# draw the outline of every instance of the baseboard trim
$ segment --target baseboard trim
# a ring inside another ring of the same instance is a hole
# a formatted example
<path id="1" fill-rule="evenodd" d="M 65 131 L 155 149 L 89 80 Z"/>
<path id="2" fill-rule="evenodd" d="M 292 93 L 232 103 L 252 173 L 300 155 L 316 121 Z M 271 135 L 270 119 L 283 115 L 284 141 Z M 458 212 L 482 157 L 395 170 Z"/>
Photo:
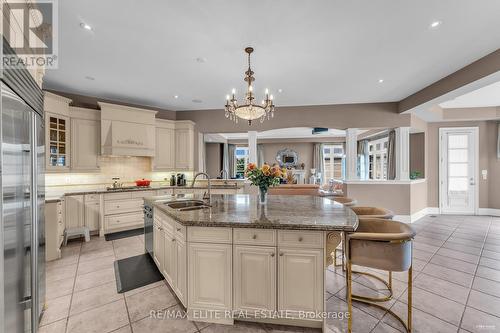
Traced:
<path id="1" fill-rule="evenodd" d="M 478 215 L 495 216 L 500 216 L 500 209 L 484 208 L 479 208 L 478 211 Z"/>

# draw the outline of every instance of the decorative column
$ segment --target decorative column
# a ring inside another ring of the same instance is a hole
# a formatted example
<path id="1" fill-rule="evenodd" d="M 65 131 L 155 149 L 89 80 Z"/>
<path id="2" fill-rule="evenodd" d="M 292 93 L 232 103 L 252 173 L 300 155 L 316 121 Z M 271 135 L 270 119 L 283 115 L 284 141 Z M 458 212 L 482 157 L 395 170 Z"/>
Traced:
<path id="1" fill-rule="evenodd" d="M 409 154 L 410 146 L 410 127 L 400 127 L 395 129 L 395 144 L 396 176 L 396 180 L 410 180 L 410 158 Z"/>
<path id="2" fill-rule="evenodd" d="M 249 158 L 249 163 L 253 163 L 257 164 L 257 131 L 249 131 L 248 134 L 248 138 Z"/>
<path id="3" fill-rule="evenodd" d="M 347 128 L 346 131 L 346 152 L 345 150 L 346 156 L 346 180 L 358 180 L 359 178 L 357 171 L 357 146 L 358 128 Z"/>

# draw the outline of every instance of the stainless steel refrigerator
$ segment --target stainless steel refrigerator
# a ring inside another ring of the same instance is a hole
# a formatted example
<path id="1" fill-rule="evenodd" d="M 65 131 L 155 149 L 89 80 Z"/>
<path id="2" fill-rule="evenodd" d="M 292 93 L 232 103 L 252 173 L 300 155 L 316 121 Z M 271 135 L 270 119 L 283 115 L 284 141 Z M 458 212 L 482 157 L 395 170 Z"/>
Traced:
<path id="1" fill-rule="evenodd" d="M 2 68 L 1 72 L 0 129 L 0 170 L 1 174 L 0 187 L 1 191 L 0 204 L 0 333 L 37 332 L 39 320 L 44 308 L 45 295 L 44 210 L 44 149 L 43 95 L 25 69 Z"/>

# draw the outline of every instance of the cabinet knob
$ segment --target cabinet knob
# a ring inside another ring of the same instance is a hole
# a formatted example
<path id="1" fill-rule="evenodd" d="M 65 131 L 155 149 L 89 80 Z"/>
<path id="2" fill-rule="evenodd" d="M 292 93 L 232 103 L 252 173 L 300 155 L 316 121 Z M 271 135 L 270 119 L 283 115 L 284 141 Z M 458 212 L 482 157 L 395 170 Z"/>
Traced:
<path id="1" fill-rule="evenodd" d="M 279 255 L 279 256 L 283 256 L 285 254 L 281 252 Z"/>
<path id="2" fill-rule="evenodd" d="M 181 231 L 181 228 L 178 228 L 175 230 L 180 231 Z"/>
<path id="3" fill-rule="evenodd" d="M 172 239 L 172 243 L 173 242 L 177 241 L 174 239 L 176 238 Z"/>
<path id="4" fill-rule="evenodd" d="M 299 237 L 298 241 L 300 242 L 304 239 L 302 237 Z"/>
<path id="5" fill-rule="evenodd" d="M 251 237 L 254 239 L 258 238 L 257 237 L 257 235 L 255 234 Z"/>
<path id="6" fill-rule="evenodd" d="M 116 208 L 120 208 L 119 204 L 118 206 L 117 204 Z"/>
<path id="7" fill-rule="evenodd" d="M 273 257 L 276 255 L 273 253 L 271 253 L 270 256 Z"/>

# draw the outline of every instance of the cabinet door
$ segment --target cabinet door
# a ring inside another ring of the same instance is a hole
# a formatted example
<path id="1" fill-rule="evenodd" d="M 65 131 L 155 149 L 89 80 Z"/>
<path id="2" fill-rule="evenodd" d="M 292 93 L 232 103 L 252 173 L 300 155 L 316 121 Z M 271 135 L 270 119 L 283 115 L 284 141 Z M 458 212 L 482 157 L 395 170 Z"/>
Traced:
<path id="1" fill-rule="evenodd" d="M 176 241 L 173 235 L 169 232 L 164 229 L 163 232 L 164 238 L 163 274 L 165 278 L 172 288 L 175 289 L 176 283 Z"/>
<path id="2" fill-rule="evenodd" d="M 86 202 L 85 205 L 85 215 L 84 213 L 85 221 L 85 226 L 87 226 L 88 227 L 90 231 L 95 231 L 99 230 L 100 207 L 100 202 L 98 201 L 94 201 L 92 202 Z"/>
<path id="3" fill-rule="evenodd" d="M 100 145 L 100 122 L 95 120 L 79 119 L 71 119 L 71 135 L 72 149 L 71 153 L 72 159 L 71 169 L 76 170 L 81 170 L 92 171 L 99 170 L 98 156 L 101 148 Z"/>
<path id="4" fill-rule="evenodd" d="M 175 243 L 176 247 L 176 274 L 177 272 L 176 283 L 174 289 L 178 297 L 184 306 L 188 305 L 187 304 L 186 296 L 187 294 L 187 254 L 186 243 L 182 241 L 177 238 Z"/>
<path id="5" fill-rule="evenodd" d="M 68 172 L 70 165 L 70 118 L 60 115 L 49 113 L 47 112 L 45 117 L 46 121 L 45 127 L 46 135 L 46 144 L 47 148 L 46 157 L 46 170 L 50 172 Z"/>
<path id="6" fill-rule="evenodd" d="M 164 237 L 162 229 L 155 223 L 153 227 L 153 258 L 160 272 L 163 272 L 163 267 L 164 259 L 163 261 L 164 251 Z"/>
<path id="7" fill-rule="evenodd" d="M 195 309 L 231 310 L 232 306 L 232 248 L 230 244 L 216 244 L 194 243 L 188 243 L 188 287 L 189 291 L 188 296 L 188 308 Z"/>
<path id="8" fill-rule="evenodd" d="M 194 132 L 189 129 L 175 129 L 175 148 L 176 146 L 175 155 L 175 165 L 176 169 L 191 170 L 194 168 Z"/>
<path id="9" fill-rule="evenodd" d="M 161 128 L 157 127 L 156 130 L 155 145 L 155 156 L 153 160 L 153 168 L 156 170 L 171 170 L 175 168 L 175 130 L 167 128 Z"/>
<path id="10" fill-rule="evenodd" d="M 65 228 L 83 227 L 85 225 L 84 216 L 84 199 L 83 195 L 78 195 L 74 196 L 65 196 Z"/>
<path id="11" fill-rule="evenodd" d="M 272 311 L 276 310 L 276 247 L 268 247 L 246 246 L 236 245 L 233 252 L 234 260 L 233 280 L 234 282 L 234 309 L 246 311 L 270 310 Z"/>
<path id="12" fill-rule="evenodd" d="M 317 249 L 296 249 L 280 248 L 279 253 L 278 276 L 278 311 L 287 310 L 292 311 L 323 311 L 323 303 L 324 299 L 323 290 L 323 277 L 324 273 L 323 260 L 323 250 Z"/>

